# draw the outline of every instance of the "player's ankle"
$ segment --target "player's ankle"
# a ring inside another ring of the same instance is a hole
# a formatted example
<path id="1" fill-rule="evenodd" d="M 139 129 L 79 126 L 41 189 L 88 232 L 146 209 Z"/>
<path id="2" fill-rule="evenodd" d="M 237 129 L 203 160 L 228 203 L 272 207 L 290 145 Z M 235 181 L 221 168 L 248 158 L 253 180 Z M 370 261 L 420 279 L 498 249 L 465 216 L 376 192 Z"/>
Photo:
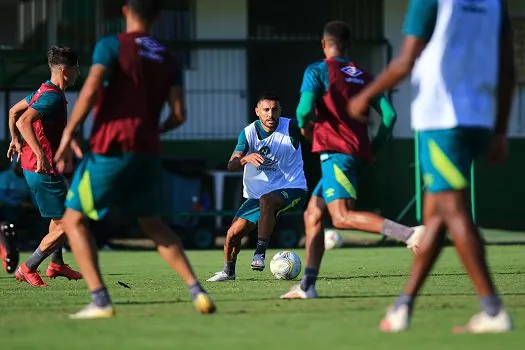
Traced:
<path id="1" fill-rule="evenodd" d="M 197 296 L 198 295 L 202 293 L 206 293 L 206 292 L 202 287 L 199 281 L 196 281 L 193 285 L 189 286 L 188 287 L 189 290 L 192 296 L 192 299 L 195 299 Z"/>
<path id="2" fill-rule="evenodd" d="M 307 291 L 312 285 L 315 285 L 318 273 L 318 270 L 314 268 L 308 268 L 308 266 L 305 270 L 305 273 L 302 279 L 301 278 L 300 286 L 303 291 Z"/>
<path id="3" fill-rule="evenodd" d="M 224 271 L 228 276 L 232 276 L 235 275 L 236 261 L 226 261 L 224 264 Z"/>
<path id="4" fill-rule="evenodd" d="M 409 311 L 412 311 L 414 304 L 414 296 L 408 294 L 402 293 L 398 298 L 394 307 L 396 309 L 397 309 L 402 306 L 405 305 L 408 307 Z"/>
<path id="5" fill-rule="evenodd" d="M 91 292 L 92 299 L 95 305 L 99 307 L 106 307 L 111 305 L 112 304 L 110 296 L 106 287 L 102 287 L 100 288 L 95 290 Z"/>
<path id="6" fill-rule="evenodd" d="M 257 244 L 256 249 L 254 255 L 260 255 L 264 256 L 265 255 L 268 243 L 268 241 L 267 239 L 259 238 L 257 240 Z"/>
<path id="7" fill-rule="evenodd" d="M 382 232 L 383 235 L 392 237 L 402 242 L 406 242 L 414 232 L 414 229 L 400 224 L 391 220 L 385 219 L 384 222 Z"/>
<path id="8" fill-rule="evenodd" d="M 499 314 L 500 311 L 502 307 L 502 303 L 501 300 L 498 295 L 494 294 L 486 296 L 480 298 L 480 301 L 481 309 L 490 316 L 493 317 Z"/>

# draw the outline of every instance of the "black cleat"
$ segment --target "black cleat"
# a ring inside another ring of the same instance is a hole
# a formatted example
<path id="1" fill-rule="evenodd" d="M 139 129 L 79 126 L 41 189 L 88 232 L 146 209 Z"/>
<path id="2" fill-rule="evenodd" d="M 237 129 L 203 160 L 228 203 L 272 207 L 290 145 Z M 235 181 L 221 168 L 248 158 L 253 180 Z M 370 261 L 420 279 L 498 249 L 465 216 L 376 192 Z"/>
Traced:
<path id="1" fill-rule="evenodd" d="M 16 233 L 14 225 L 7 222 L 2 222 L 0 225 L 0 256 L 4 270 L 8 273 L 13 273 L 16 271 L 19 261 L 19 251 L 16 242 Z"/>

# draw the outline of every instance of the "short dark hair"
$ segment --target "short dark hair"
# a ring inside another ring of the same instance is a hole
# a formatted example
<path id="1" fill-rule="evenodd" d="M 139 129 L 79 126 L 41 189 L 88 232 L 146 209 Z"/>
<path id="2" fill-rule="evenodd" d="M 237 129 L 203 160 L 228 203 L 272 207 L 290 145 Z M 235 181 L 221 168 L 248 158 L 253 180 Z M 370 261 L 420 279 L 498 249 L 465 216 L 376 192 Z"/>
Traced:
<path id="1" fill-rule="evenodd" d="M 128 0 L 127 3 L 131 10 L 136 14 L 143 20 L 149 22 L 153 22 L 156 18 L 160 12 L 161 6 L 161 0 Z"/>
<path id="2" fill-rule="evenodd" d="M 351 31 L 349 27 L 345 22 L 341 21 L 331 21 L 326 24 L 323 32 L 323 36 L 327 41 L 331 41 L 338 49 L 342 51 L 346 49 L 349 45 L 351 40 Z"/>
<path id="3" fill-rule="evenodd" d="M 256 102 L 256 104 L 259 104 L 261 101 L 266 100 L 280 102 L 280 100 L 277 94 L 269 92 L 265 92 L 260 95 L 259 96 Z"/>
<path id="4" fill-rule="evenodd" d="M 49 48 L 47 55 L 48 59 L 48 64 L 50 67 L 59 65 L 64 64 L 62 65 L 74 66 L 78 64 L 78 55 L 76 51 L 69 47 L 61 46 L 53 46 Z"/>

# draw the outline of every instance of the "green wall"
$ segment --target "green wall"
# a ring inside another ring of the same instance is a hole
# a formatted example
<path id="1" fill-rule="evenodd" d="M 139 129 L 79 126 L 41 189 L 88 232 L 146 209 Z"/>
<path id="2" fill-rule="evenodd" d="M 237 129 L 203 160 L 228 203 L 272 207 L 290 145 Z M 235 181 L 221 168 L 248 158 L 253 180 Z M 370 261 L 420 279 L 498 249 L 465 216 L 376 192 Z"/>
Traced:
<path id="1" fill-rule="evenodd" d="M 481 159 L 476 166 L 476 205 L 478 222 L 485 227 L 512 229 L 525 229 L 525 207 L 521 202 L 525 197 L 525 187 L 521 183 L 525 173 L 525 164 L 522 157 L 525 152 L 525 140 L 510 140 L 509 151 L 509 160 L 503 165 L 491 166 Z M 400 213 L 414 196 L 414 181 L 413 140 L 393 140 L 387 144 L 374 163 L 363 175 L 359 185 L 359 198 L 357 204 L 360 209 L 379 211 L 388 218 L 396 219 Z M 198 158 L 206 159 L 207 169 L 224 169 L 237 140 L 225 140 L 223 141 L 188 141 L 166 142 L 163 147 L 163 156 L 187 159 Z M 309 187 L 313 188 L 321 175 L 317 158 L 309 152 L 309 144 L 303 143 L 305 166 Z M 406 224 L 415 224 L 415 211 L 413 207 L 401 221 Z M 225 201 L 231 204 L 233 196 L 239 196 L 232 186 L 227 185 Z M 211 180 L 204 181 L 205 189 L 211 193 Z M 2 156 L 1 165 L 6 166 L 8 161 Z M 2 150 L 7 150 L 7 142 L 1 143 Z M 227 203 L 224 209 L 229 209 Z"/>
<path id="2" fill-rule="evenodd" d="M 493 166 L 486 163 L 484 159 L 480 159 L 476 166 L 476 201 L 477 217 L 479 224 L 485 227 L 490 227 L 510 229 L 525 229 L 525 206 L 520 203 L 525 196 L 525 186 L 520 185 L 525 173 L 525 164 L 522 157 L 525 152 L 525 140 L 515 139 L 510 141 L 509 148 L 509 158 L 504 165 Z M 378 157 L 376 161 L 363 175 L 359 184 L 359 198 L 357 204 L 360 209 L 379 211 L 386 217 L 396 219 L 401 212 L 414 196 L 414 160 L 413 141 L 396 139 L 388 143 Z M 225 165 L 235 145 L 235 140 L 229 141 L 189 142 L 174 142 L 166 145 L 163 150 L 168 154 L 179 156 L 186 155 L 206 158 L 209 168 Z M 317 158 L 309 153 L 309 146 L 306 142 L 302 144 L 309 187 L 313 188 L 321 175 Z M 415 224 L 415 210 L 414 205 L 401 221 L 407 224 Z"/>

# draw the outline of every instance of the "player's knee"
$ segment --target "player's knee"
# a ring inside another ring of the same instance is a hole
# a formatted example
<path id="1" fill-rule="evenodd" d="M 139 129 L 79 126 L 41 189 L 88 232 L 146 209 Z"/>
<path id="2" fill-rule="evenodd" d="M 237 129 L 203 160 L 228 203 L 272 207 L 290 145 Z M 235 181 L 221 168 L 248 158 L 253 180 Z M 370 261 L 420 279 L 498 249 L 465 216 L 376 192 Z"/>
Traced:
<path id="1" fill-rule="evenodd" d="M 266 211 L 275 211 L 279 206 L 279 198 L 272 194 L 267 194 L 262 196 L 259 200 L 259 204 L 261 212 Z"/>
<path id="2" fill-rule="evenodd" d="M 83 225 L 87 225 L 87 218 L 79 212 L 66 210 L 64 217 L 60 220 L 61 226 L 65 228 L 66 233 L 70 231 L 67 227 L 75 227 Z"/>
<path id="3" fill-rule="evenodd" d="M 353 224 L 351 212 L 344 213 L 340 212 L 335 212 L 337 213 L 332 213 L 331 217 L 333 226 L 338 229 L 351 229 L 353 228 L 348 226 Z"/>
<path id="4" fill-rule="evenodd" d="M 234 240 L 242 237 L 243 233 L 242 230 L 241 230 L 233 226 L 229 228 L 227 232 L 227 239 L 230 240 Z"/>
<path id="5" fill-rule="evenodd" d="M 313 209 L 307 209 L 304 213 L 303 215 L 305 224 L 308 225 L 316 225 L 322 218 L 322 212 L 319 210 Z"/>

